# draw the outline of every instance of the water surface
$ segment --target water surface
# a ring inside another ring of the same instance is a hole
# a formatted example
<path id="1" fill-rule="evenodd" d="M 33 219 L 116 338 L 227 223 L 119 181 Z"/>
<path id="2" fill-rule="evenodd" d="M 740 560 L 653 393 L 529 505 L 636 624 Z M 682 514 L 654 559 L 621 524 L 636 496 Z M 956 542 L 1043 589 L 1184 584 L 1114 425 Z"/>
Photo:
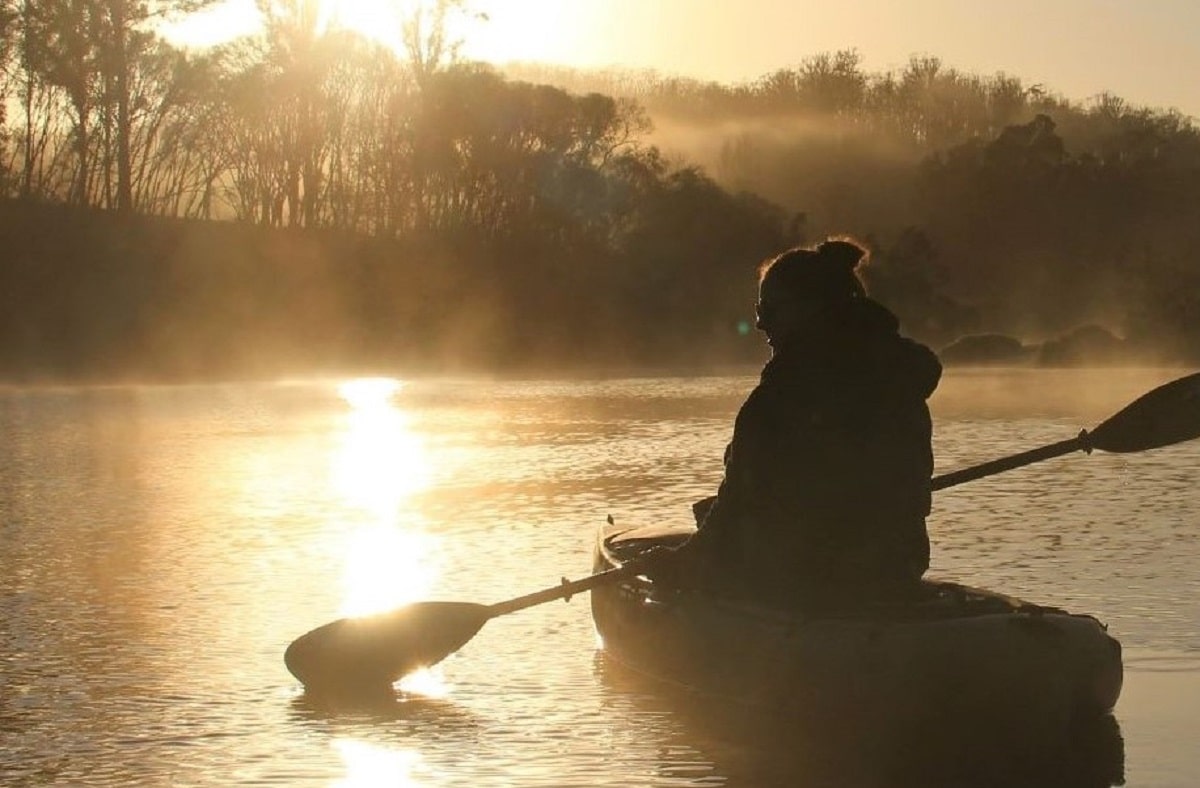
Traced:
<path id="1" fill-rule="evenodd" d="M 308 699 L 282 666 L 282 651 L 295 636 L 325 621 L 423 598 L 495 602 L 586 572 L 597 529 L 609 513 L 621 524 L 687 521 L 689 502 L 714 490 L 733 415 L 753 377 L 568 381 L 298 381 L 251 386 L 0 389 L 0 782 L 5 785 L 161 785 L 660 786 L 822 784 L 825 777 L 761 744 L 703 724 L 653 686 L 624 674 L 597 652 L 586 599 L 545 605 L 493 621 L 459 653 L 392 699 L 356 707 L 332 707 Z M 1128 785 L 1183 788 L 1200 779 L 1200 541 L 1199 442 L 1143 454 L 1071 456 L 938 493 L 931 523 L 934 574 L 1097 615 L 1126 646 L 1127 681 L 1117 713 Z M 1070 437 L 1179 371 L 964 371 L 951 371 L 933 402 L 939 472 Z"/>

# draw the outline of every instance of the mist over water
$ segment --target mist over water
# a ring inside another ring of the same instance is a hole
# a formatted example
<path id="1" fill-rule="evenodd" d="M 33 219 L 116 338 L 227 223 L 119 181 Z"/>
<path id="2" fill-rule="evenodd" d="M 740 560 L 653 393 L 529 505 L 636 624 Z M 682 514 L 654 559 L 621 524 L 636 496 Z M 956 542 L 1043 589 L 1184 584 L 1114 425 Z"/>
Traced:
<path id="1" fill-rule="evenodd" d="M 148 784 L 678 786 L 816 783 L 822 764 L 757 744 L 609 664 L 597 650 L 585 598 L 498 618 L 405 696 L 347 709 L 308 699 L 282 666 L 283 648 L 305 630 L 344 614 L 428 599 L 495 602 L 586 573 L 597 529 L 610 512 L 619 525 L 689 520 L 688 503 L 714 490 L 733 415 L 755 378 L 746 376 L 569 381 L 316 381 L 255 385 L 0 390 L 0 550 L 6 569 L 0 577 L 0 782 L 7 784 Z M 1200 769 L 1194 745 L 1200 730 L 1200 582 L 1196 578 L 1200 443 L 1141 454 L 1070 456 L 938 493 L 930 523 L 934 574 L 1099 616 L 1126 648 L 1127 682 L 1117 713 L 1129 786 L 1189 787 Z M 1182 370 L 952 370 L 933 399 L 938 473 L 1073 436 Z M 858 784 L 847 770 L 830 784 Z"/>

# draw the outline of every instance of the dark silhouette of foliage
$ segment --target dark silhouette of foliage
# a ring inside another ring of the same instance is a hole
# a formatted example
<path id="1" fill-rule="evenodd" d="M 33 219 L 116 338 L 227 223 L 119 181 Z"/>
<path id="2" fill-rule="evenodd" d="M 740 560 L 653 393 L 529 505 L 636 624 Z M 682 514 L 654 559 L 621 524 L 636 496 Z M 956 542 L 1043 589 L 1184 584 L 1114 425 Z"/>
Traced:
<path id="1" fill-rule="evenodd" d="M 872 248 L 870 262 L 864 275 L 870 294 L 890 306 L 900 319 L 902 328 L 908 334 L 937 347 L 978 329 L 979 316 L 976 310 L 957 301 L 945 292 L 949 276 L 927 234 L 917 228 L 906 228 L 889 248 Z"/>
<path id="2" fill-rule="evenodd" d="M 939 351 L 939 356 L 944 364 L 957 364 L 975 366 L 991 365 L 1008 366 L 1016 366 L 1028 363 L 1037 351 L 1026 346 L 1015 338 L 998 334 L 971 334 L 959 338 Z"/>
<path id="3" fill-rule="evenodd" d="M 1028 123 L 1010 127 L 988 143 L 968 142 L 927 160 L 922 170 L 922 223 L 954 266 L 947 290 L 980 308 L 985 324 L 995 329 L 1038 337 L 1059 334 L 1081 325 L 1098 322 L 1131 339 L 1150 356 L 1197 352 L 1192 314 L 1200 307 L 1200 291 L 1185 286 L 1194 280 L 1200 239 L 1187 218 L 1200 202 L 1200 170 L 1193 158 L 1200 149 L 1200 134 L 1192 127 L 1157 126 L 1157 143 L 1148 144 L 1142 119 L 1132 119 L 1138 145 L 1123 155 L 1069 152 L 1047 116 L 1037 116 Z M 1128 133 L 1124 122 L 1098 141 L 1105 147 Z"/>
<path id="4" fill-rule="evenodd" d="M 1043 366 L 1071 366 L 1083 364 L 1109 364 L 1128 362 L 1128 351 L 1126 343 L 1101 326 L 1087 325 L 1075 329 L 1063 336 L 1045 342 L 1037 351 L 1037 363 Z"/>

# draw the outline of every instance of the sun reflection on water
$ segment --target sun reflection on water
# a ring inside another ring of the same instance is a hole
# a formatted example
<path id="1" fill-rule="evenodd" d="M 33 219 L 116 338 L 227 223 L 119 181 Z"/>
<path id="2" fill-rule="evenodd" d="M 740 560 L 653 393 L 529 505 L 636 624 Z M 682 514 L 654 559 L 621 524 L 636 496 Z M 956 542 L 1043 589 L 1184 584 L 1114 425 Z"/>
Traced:
<path id="1" fill-rule="evenodd" d="M 340 613 L 344 616 L 362 616 L 383 612 L 420 599 L 428 594 L 438 573 L 428 558 L 437 541 L 422 532 L 407 529 L 396 523 L 362 525 L 347 535 L 343 577 L 343 595 Z"/>
<path id="2" fill-rule="evenodd" d="M 428 487 L 431 481 L 428 460 L 423 443 L 412 428 L 411 417 L 395 404 L 394 397 L 404 387 L 400 381 L 384 378 L 367 378 L 344 382 L 338 388 L 339 395 L 351 408 L 346 417 L 342 443 L 335 457 L 333 473 L 335 487 L 348 503 L 365 510 L 381 520 L 395 517 L 404 499 Z"/>
<path id="3" fill-rule="evenodd" d="M 449 697 L 452 687 L 445 679 L 441 666 L 435 666 L 431 668 L 423 668 L 405 677 L 398 683 L 398 687 L 404 692 L 428 698 L 439 699 Z"/>
<path id="4" fill-rule="evenodd" d="M 346 775 L 330 784 L 337 788 L 365 788 L 369 786 L 393 786 L 397 788 L 415 788 L 427 784 L 413 774 L 424 766 L 419 753 L 409 750 L 395 750 L 348 738 L 334 739 L 333 746 L 341 758 L 346 768 Z"/>
<path id="5" fill-rule="evenodd" d="M 411 417 L 396 405 L 395 396 L 404 388 L 402 382 L 387 378 L 364 378 L 344 382 L 338 386 L 338 393 L 349 406 L 341 441 L 333 459 L 332 475 L 334 487 L 348 506 L 364 513 L 362 521 L 349 525 L 343 541 L 344 565 L 342 615 L 357 616 L 384 611 L 427 596 L 437 575 L 431 559 L 438 543 L 422 526 L 420 513 L 404 505 L 414 494 L 430 486 L 430 464 L 421 438 L 412 428 Z"/>

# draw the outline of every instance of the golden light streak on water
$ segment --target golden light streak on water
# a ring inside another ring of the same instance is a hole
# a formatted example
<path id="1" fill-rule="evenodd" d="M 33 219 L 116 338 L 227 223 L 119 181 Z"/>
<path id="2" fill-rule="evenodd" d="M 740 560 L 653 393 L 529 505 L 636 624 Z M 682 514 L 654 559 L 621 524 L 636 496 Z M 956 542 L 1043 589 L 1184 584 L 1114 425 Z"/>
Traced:
<path id="1" fill-rule="evenodd" d="M 392 401 L 395 395 L 404 388 L 404 384 L 400 381 L 395 379 L 378 377 L 380 378 L 360 378 L 344 381 L 338 385 L 338 393 L 350 406 L 356 410 L 386 409 L 392 407 Z"/>
<path id="2" fill-rule="evenodd" d="M 332 478 L 335 489 L 351 507 L 362 511 L 365 520 L 347 528 L 341 549 L 344 556 L 342 615 L 355 616 L 381 612 L 426 597 L 438 574 L 431 559 L 438 542 L 424 530 L 419 515 L 404 505 L 412 495 L 430 486 L 430 462 L 420 437 L 411 429 L 411 417 L 397 406 L 394 398 L 403 388 L 402 382 L 388 378 L 364 378 L 342 382 L 337 391 L 349 407 L 341 442 L 333 458 Z"/>
<path id="3" fill-rule="evenodd" d="M 428 487 L 430 483 L 430 468 L 424 445 L 411 427 L 411 417 L 395 405 L 394 396 L 404 388 L 402 382 L 385 378 L 348 380 L 338 386 L 339 395 L 350 406 L 340 446 L 334 457 L 333 478 L 335 487 L 349 504 L 366 510 L 380 520 L 396 517 L 399 506 L 405 498 Z"/>
<path id="4" fill-rule="evenodd" d="M 386 611 L 427 597 L 438 573 L 428 558 L 437 541 L 424 533 L 406 530 L 397 524 L 364 525 L 346 536 L 343 578 L 343 594 L 340 612 L 342 616 L 363 616 Z"/>
<path id="5" fill-rule="evenodd" d="M 397 686 L 404 692 L 429 698 L 439 699 L 449 697 L 453 687 L 445 679 L 444 674 L 440 666 L 422 669 L 402 679 Z"/>
<path id="6" fill-rule="evenodd" d="M 334 739 L 333 746 L 343 761 L 346 771 L 345 776 L 331 783 L 331 788 L 364 788 L 378 786 L 391 786 L 395 788 L 416 788 L 428 784 L 413 774 L 423 767 L 422 756 L 416 751 L 391 749 L 350 738 Z"/>

